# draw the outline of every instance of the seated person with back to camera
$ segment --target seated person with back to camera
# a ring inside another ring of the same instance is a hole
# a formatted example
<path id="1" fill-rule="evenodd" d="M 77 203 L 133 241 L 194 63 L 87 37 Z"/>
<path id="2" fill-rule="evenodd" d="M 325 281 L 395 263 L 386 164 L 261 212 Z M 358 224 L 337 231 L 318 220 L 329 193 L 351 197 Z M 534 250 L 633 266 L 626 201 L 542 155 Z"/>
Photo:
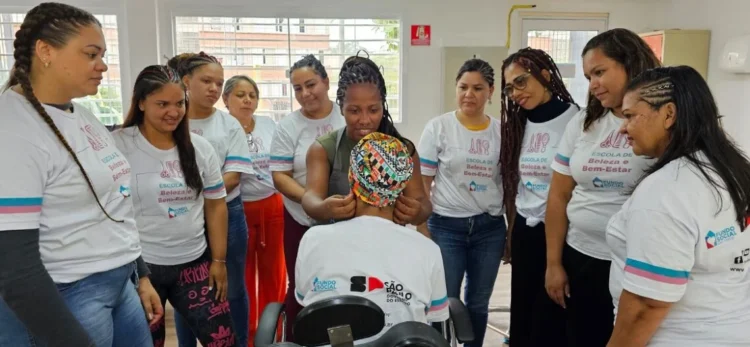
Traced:
<path id="1" fill-rule="evenodd" d="M 405 145 L 396 138 L 380 133 L 372 133 L 361 140 L 352 151 L 349 178 L 352 191 L 357 199 L 355 218 L 329 225 L 315 226 L 306 232 L 299 247 L 296 270 L 296 298 L 303 307 L 323 299 L 344 295 L 355 295 L 364 297 L 376 303 L 385 313 L 386 326 L 381 333 L 367 340 L 375 339 L 396 324 L 406 321 L 417 321 L 427 323 L 446 321 L 449 317 L 449 311 L 442 257 L 438 245 L 419 233 L 393 222 L 394 204 L 413 174 L 413 163 Z"/>

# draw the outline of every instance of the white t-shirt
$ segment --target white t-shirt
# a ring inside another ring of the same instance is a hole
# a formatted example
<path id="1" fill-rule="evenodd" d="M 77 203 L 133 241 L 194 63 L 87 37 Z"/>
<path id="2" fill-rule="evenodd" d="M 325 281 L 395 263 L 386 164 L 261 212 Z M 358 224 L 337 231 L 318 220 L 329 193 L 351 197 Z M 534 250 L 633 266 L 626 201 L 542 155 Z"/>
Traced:
<path id="1" fill-rule="evenodd" d="M 345 126 L 345 122 L 338 106 L 334 105 L 330 114 L 324 118 L 315 120 L 305 117 L 300 110 L 295 111 L 286 116 L 279 121 L 271 146 L 270 171 L 292 171 L 294 179 L 302 186 L 306 186 L 306 155 L 311 144 L 319 137 Z M 306 214 L 300 204 L 293 201 L 284 196 L 284 206 L 296 222 L 304 226 L 310 226 L 312 221 Z"/>
<path id="2" fill-rule="evenodd" d="M 567 207 L 567 216 L 569 220 L 569 228 L 566 240 L 567 244 L 578 251 L 591 257 L 603 260 L 610 260 L 610 253 L 605 241 L 605 230 L 608 220 L 620 209 L 627 198 L 625 194 L 635 183 L 653 161 L 645 158 L 634 155 L 625 135 L 618 133 L 623 120 L 610 112 L 592 124 L 586 132 L 582 131 L 586 110 L 582 110 L 568 123 L 552 167 L 555 172 L 573 177 L 576 184 Z"/>
<path id="3" fill-rule="evenodd" d="M 98 205 L 79 168 L 53 132 L 25 98 L 10 89 L 0 96 L 0 162 L 4 163 L 0 173 L 0 233 L 5 230 L 40 229 L 39 243 L 42 262 L 55 283 L 70 283 L 96 273 L 111 270 L 133 261 L 141 255 L 138 233 L 133 215 L 130 186 L 131 170 L 129 163 L 117 148 L 111 135 L 92 113 L 76 103 L 72 114 L 47 106 L 43 106 L 80 161 L 94 187 L 97 196 L 109 215 L 125 223 L 117 223 L 107 218 Z"/>
<path id="4" fill-rule="evenodd" d="M 433 242 L 415 231 L 380 217 L 360 216 L 347 221 L 313 227 L 305 233 L 300 244 L 296 266 L 296 299 L 303 306 L 331 297 L 343 295 L 355 295 L 364 297 L 376 303 L 385 312 L 386 326 L 380 334 L 368 340 L 375 339 L 394 325 L 405 321 L 436 322 L 448 320 L 449 314 L 442 257 L 439 247 Z"/>
<path id="5" fill-rule="evenodd" d="M 559 144 L 569 121 L 580 111 L 576 105 L 571 105 L 564 113 L 549 121 L 541 123 L 527 122 L 524 135 L 519 162 L 520 181 L 516 201 L 516 211 L 525 218 L 528 226 L 533 227 L 544 221 L 546 210 L 546 204 L 552 177 L 552 170 L 551 165 L 558 150 Z"/>
<path id="6" fill-rule="evenodd" d="M 459 122 L 455 112 L 450 112 L 430 120 L 425 127 L 418 146 L 421 165 L 421 173 L 426 176 L 435 176 L 431 192 L 431 200 L 434 212 L 444 216 L 460 218 L 486 213 L 498 217 L 504 213 L 503 202 L 503 194 L 499 164 L 500 150 L 500 121 L 490 116 L 490 125 L 485 130 L 473 131 L 468 129 Z"/>
<path id="7" fill-rule="evenodd" d="M 750 346 L 750 233 L 750 229 L 741 230 L 736 220 L 735 206 L 727 191 L 722 189 L 719 201 L 716 190 L 693 164 L 682 158 L 671 162 L 645 179 L 638 187 L 622 208 L 611 220 L 607 228 L 607 241 L 612 250 L 612 263 L 610 275 L 610 289 L 616 310 L 623 289 L 640 296 L 674 304 L 648 345 L 653 347 L 704 346 Z M 723 184 L 718 175 L 712 174 L 715 180 Z"/>
<path id="8" fill-rule="evenodd" d="M 195 149 L 196 161 L 204 186 L 202 194 L 196 197 L 195 191 L 187 186 L 184 178 L 177 148 L 162 150 L 155 147 L 142 135 L 137 126 L 117 130 L 113 133 L 117 146 L 132 165 L 132 188 L 136 222 L 139 230 L 144 259 L 147 263 L 167 266 L 184 264 L 199 258 L 205 251 L 207 246 L 204 224 L 204 197 L 208 199 L 222 199 L 226 197 L 219 161 L 211 144 L 199 135 L 191 134 L 191 139 Z"/>
<path id="9" fill-rule="evenodd" d="M 247 142 L 249 149 L 251 161 L 255 174 L 242 174 L 241 181 L 241 195 L 243 201 L 256 201 L 264 199 L 272 195 L 276 192 L 270 170 L 270 149 L 272 141 L 276 128 L 276 122 L 268 116 L 254 116 L 255 124 L 252 134 L 247 134 Z"/>
<path id="10" fill-rule="evenodd" d="M 221 165 L 223 174 L 230 172 L 237 172 L 243 174 L 254 174 L 252 166 L 245 132 L 237 119 L 222 110 L 216 109 L 212 115 L 204 119 L 189 119 L 189 125 L 191 132 L 200 135 L 211 143 L 217 154 Z M 230 201 L 240 195 L 240 185 L 227 194 L 226 201 Z"/>

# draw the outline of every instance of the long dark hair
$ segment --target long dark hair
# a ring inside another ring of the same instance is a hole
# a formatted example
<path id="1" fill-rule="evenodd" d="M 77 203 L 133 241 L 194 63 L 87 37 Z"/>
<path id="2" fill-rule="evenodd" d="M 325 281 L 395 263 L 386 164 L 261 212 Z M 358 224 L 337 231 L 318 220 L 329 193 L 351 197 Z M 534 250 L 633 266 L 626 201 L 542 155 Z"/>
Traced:
<path id="1" fill-rule="evenodd" d="M 176 71 L 168 66 L 158 65 L 151 65 L 142 70 L 136 78 L 129 111 L 122 128 L 143 125 L 145 116 L 144 112 L 140 109 L 139 104 L 143 101 L 150 95 L 171 83 L 179 85 L 185 91 L 185 87 Z M 179 123 L 173 133 L 174 140 L 177 148 L 181 167 L 186 184 L 195 191 L 197 196 L 203 191 L 203 183 L 196 160 L 196 156 L 194 147 L 192 143 L 187 116 L 185 116 Z M 187 101 L 186 103 L 186 115 L 187 113 Z"/>
<path id="2" fill-rule="evenodd" d="M 354 84 L 367 83 L 374 84 L 378 89 L 380 94 L 383 110 L 383 116 L 376 131 L 382 133 L 395 137 L 408 146 L 410 152 L 410 156 L 414 154 L 415 148 L 412 142 L 401 135 L 396 128 L 388 109 L 387 98 L 387 90 L 383 75 L 376 63 L 367 57 L 357 55 L 350 57 L 345 60 L 340 71 L 337 91 L 336 102 L 343 111 L 344 100 L 349 87 Z"/>
<path id="3" fill-rule="evenodd" d="M 697 167 L 718 193 L 720 188 L 726 189 L 734 204 L 738 224 L 744 229 L 747 225 L 747 218 L 750 213 L 750 160 L 726 134 L 720 125 L 718 107 L 706 82 L 695 69 L 685 66 L 657 68 L 647 71 L 632 80 L 625 91 L 630 92 L 637 92 L 640 99 L 656 110 L 669 103 L 674 103 L 676 110 L 675 122 L 669 132 L 670 140 L 665 151 L 640 179 L 638 184 L 647 176 L 657 171 L 672 161 L 683 157 Z M 717 182 L 708 171 L 717 174 L 722 182 Z M 707 157 L 708 163 L 698 158 L 701 152 Z M 721 199 L 719 211 L 724 207 Z"/>
<path id="4" fill-rule="evenodd" d="M 527 121 L 526 110 L 514 102 L 510 95 L 502 95 L 501 108 L 501 150 L 500 159 L 505 207 L 514 206 L 520 179 L 519 164 L 521 149 Z M 576 104 L 564 84 L 560 71 L 551 57 L 543 50 L 528 48 L 524 48 L 512 54 L 503 61 L 502 72 L 514 63 L 522 67 L 544 86 L 551 93 L 552 97 L 566 103 Z M 545 69 L 551 76 L 549 81 L 541 74 Z M 505 86 L 507 82 L 503 72 L 501 86 Z"/>
<path id="5" fill-rule="evenodd" d="M 631 80 L 646 70 L 661 66 L 660 62 L 646 42 L 639 36 L 635 33 L 629 30 L 621 28 L 615 28 L 599 34 L 593 38 L 587 43 L 582 52 L 583 57 L 590 51 L 594 49 L 600 49 L 608 58 L 612 59 L 624 67 L 629 80 Z M 589 92 L 584 125 L 584 131 L 588 130 L 591 124 L 603 117 L 607 112 L 599 100 Z"/>
<path id="6" fill-rule="evenodd" d="M 94 189 L 89 176 L 69 144 L 35 95 L 31 82 L 32 64 L 36 42 L 41 40 L 56 48 L 63 48 L 71 38 L 80 34 L 80 29 L 90 25 L 96 25 L 101 27 L 101 23 L 90 13 L 69 5 L 58 3 L 42 3 L 29 11 L 26 15 L 23 22 L 15 35 L 13 56 L 15 61 L 11 71 L 11 75 L 5 87 L 6 90 L 16 85 L 20 85 L 24 96 L 53 132 L 77 165 L 83 176 L 100 209 L 110 220 L 121 223 L 123 220 L 114 219 L 104 208 Z"/>

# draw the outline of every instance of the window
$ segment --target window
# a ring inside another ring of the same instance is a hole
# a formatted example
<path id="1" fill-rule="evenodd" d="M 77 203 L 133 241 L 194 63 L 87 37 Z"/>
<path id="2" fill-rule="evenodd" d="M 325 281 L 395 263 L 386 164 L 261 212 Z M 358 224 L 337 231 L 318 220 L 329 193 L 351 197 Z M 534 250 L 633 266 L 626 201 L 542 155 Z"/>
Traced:
<path id="1" fill-rule="evenodd" d="M 105 74 L 97 94 L 74 100 L 92 111 L 102 123 L 109 125 L 122 123 L 123 110 L 122 97 L 117 20 L 116 15 L 96 15 L 97 19 L 101 22 L 107 46 L 107 50 L 104 60 L 108 66 L 108 70 Z M 14 13 L 0 13 L 0 82 L 5 83 L 8 79 L 14 62 L 13 55 L 13 40 L 26 14 Z"/>
<path id="2" fill-rule="evenodd" d="M 607 30 L 607 18 L 595 18 L 558 19 L 544 18 L 523 18 L 522 26 L 523 30 L 522 47 L 529 47 L 543 50 L 551 56 L 559 68 L 566 86 L 577 104 L 584 107 L 587 101 L 588 91 L 588 82 L 584 76 L 581 55 L 583 48 L 589 40 L 601 32 Z"/>
<path id="3" fill-rule="evenodd" d="M 307 54 L 314 54 L 326 67 L 330 81 L 329 97 L 335 101 L 340 67 L 345 59 L 361 50 L 366 52 L 382 69 L 387 86 L 389 111 L 396 122 L 400 121 L 399 97 L 400 85 L 399 20 L 369 19 L 254 18 L 240 17 L 186 17 L 178 16 L 175 20 L 175 54 L 202 51 L 215 56 L 223 62 L 226 79 L 235 75 L 244 74 L 254 79 L 259 85 L 261 99 L 257 113 L 274 117 L 278 120 L 298 107 L 286 72 L 292 64 Z M 215 107 L 225 109 L 223 102 L 219 101 Z M 211 23 L 210 28 L 205 23 Z"/>

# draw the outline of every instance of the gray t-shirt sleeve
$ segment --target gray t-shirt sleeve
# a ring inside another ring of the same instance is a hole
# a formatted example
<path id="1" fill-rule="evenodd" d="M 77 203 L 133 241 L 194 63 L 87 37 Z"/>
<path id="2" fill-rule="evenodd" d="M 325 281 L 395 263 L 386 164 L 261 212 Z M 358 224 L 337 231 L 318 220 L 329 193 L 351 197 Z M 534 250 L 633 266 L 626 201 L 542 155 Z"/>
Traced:
<path id="1" fill-rule="evenodd" d="M 67 307 L 41 260 L 39 249 L 39 229 L 31 230 L 8 230 L 0 231 L 0 296 L 35 338 L 49 347 L 75 346 L 95 346 L 93 341 Z"/>

